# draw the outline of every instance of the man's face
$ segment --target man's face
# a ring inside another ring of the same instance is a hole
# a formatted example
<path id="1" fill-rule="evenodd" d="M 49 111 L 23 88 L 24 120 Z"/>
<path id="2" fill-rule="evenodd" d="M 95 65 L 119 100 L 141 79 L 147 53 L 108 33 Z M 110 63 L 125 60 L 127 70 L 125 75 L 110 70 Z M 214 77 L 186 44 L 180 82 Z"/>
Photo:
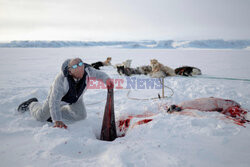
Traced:
<path id="1" fill-rule="evenodd" d="M 80 66 L 79 65 L 80 62 L 81 64 L 82 60 L 78 58 L 74 59 L 72 59 L 69 64 L 69 74 L 73 76 L 73 77 L 77 79 L 81 79 L 83 77 L 84 71 L 84 65 Z M 75 67 L 77 68 L 74 68 Z"/>

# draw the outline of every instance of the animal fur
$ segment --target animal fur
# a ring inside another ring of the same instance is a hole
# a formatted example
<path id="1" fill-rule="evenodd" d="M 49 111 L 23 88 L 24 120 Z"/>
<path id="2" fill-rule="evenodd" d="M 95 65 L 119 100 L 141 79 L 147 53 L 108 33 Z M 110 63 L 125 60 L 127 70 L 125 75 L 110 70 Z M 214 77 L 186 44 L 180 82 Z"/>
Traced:
<path id="1" fill-rule="evenodd" d="M 103 63 L 104 62 L 99 61 L 98 62 L 92 63 L 91 66 L 96 69 L 99 70 L 100 70 L 100 67 L 104 66 Z"/>
<path id="2" fill-rule="evenodd" d="M 124 66 L 126 68 L 130 68 L 131 67 L 131 63 L 132 61 L 133 60 L 129 59 L 125 61 L 120 64 L 116 64 L 115 66 L 117 67 L 120 66 Z"/>
<path id="3" fill-rule="evenodd" d="M 152 67 L 148 65 L 146 66 L 141 66 L 136 68 L 143 74 L 146 75 L 152 73 Z"/>
<path id="4" fill-rule="evenodd" d="M 112 58 L 110 57 L 108 57 L 103 63 L 104 66 L 110 66 L 111 64 L 111 62 Z"/>
<path id="5" fill-rule="evenodd" d="M 152 71 L 152 70 L 151 66 L 143 66 L 135 68 L 130 68 L 122 66 L 118 66 L 117 69 L 117 71 L 120 75 L 125 74 L 123 75 L 129 76 L 139 74 L 139 75 L 142 74 L 147 75 L 151 73 Z"/>
<path id="6" fill-rule="evenodd" d="M 123 74 L 127 76 L 129 76 L 137 74 L 142 74 L 141 71 L 136 68 L 130 68 L 122 66 L 118 66 L 117 68 L 117 72 L 121 75 L 123 75 Z"/>
<path id="7" fill-rule="evenodd" d="M 91 64 L 91 66 L 95 68 L 96 69 L 100 70 L 100 67 L 104 66 L 108 66 L 112 64 L 111 63 L 112 58 L 110 57 L 109 57 L 103 62 L 99 61 Z"/>
<path id="8" fill-rule="evenodd" d="M 176 75 L 189 76 L 197 75 L 201 75 L 201 70 L 195 67 L 188 66 L 185 66 L 177 68 L 175 70 Z"/>
<path id="9" fill-rule="evenodd" d="M 174 76 L 176 75 L 174 70 L 171 68 L 167 66 L 165 66 L 162 64 L 157 61 L 159 60 L 153 59 L 149 61 L 151 62 L 150 63 L 152 68 L 152 72 L 153 74 L 151 75 L 154 75 L 154 73 L 159 74 L 157 73 L 161 73 L 161 77 L 162 75 L 161 71 L 162 72 L 165 73 L 165 76 Z"/>

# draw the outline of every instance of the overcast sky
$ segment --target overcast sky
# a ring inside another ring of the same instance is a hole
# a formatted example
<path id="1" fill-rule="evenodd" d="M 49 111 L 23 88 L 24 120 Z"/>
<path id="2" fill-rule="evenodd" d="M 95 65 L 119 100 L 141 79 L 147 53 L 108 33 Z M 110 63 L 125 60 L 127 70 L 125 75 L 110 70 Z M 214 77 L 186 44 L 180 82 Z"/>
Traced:
<path id="1" fill-rule="evenodd" d="M 142 40 L 153 39 L 157 40 L 168 39 L 229 39 L 250 39 L 250 0 L 0 0 L 0 41 L 19 40 Z"/>

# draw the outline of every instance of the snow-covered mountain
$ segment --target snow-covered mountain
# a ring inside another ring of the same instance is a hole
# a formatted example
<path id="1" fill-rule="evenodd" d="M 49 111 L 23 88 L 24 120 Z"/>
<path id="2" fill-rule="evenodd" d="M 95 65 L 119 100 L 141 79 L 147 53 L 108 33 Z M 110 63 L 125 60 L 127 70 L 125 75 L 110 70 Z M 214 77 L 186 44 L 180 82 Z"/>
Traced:
<path id="1" fill-rule="evenodd" d="M 244 49 L 250 47 L 250 40 L 228 40 L 217 39 L 213 40 L 196 40 L 190 41 L 184 40 L 180 41 L 168 40 L 154 41 L 156 40 L 134 41 L 18 41 L 4 42 L 0 43 L 0 47 L 14 48 L 18 47 L 23 48 L 50 48 L 71 47 L 91 47 L 95 46 L 102 47 L 107 47 L 130 48 L 132 49 L 137 48 L 156 48 L 169 49 L 186 48 L 190 48 L 213 49 Z"/>

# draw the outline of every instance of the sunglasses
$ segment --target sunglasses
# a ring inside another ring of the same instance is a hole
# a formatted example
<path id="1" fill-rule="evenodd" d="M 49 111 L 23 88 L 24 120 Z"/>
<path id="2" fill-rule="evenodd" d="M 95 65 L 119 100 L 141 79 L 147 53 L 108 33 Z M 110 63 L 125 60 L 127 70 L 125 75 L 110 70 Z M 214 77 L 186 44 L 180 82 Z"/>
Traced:
<path id="1" fill-rule="evenodd" d="M 79 65 L 80 68 L 83 64 L 83 62 L 79 62 L 79 63 L 72 66 L 70 68 L 76 69 Z"/>

